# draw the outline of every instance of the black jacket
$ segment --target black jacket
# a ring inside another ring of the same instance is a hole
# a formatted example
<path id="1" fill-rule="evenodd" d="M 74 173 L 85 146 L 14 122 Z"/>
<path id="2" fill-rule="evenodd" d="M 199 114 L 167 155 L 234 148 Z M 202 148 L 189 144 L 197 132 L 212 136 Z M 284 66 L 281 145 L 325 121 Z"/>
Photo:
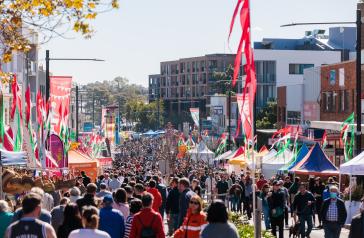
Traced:
<path id="1" fill-rule="evenodd" d="M 168 194 L 166 204 L 166 213 L 169 214 L 178 214 L 179 212 L 179 192 L 177 187 L 175 188 L 173 188 Z"/>
<path id="2" fill-rule="evenodd" d="M 302 194 L 299 192 L 295 195 L 294 200 L 292 206 L 293 211 L 297 211 L 297 214 L 300 215 L 312 215 L 313 213 L 315 199 L 311 192 L 307 191 L 306 192 L 305 194 Z M 309 206 L 308 205 L 308 201 L 314 202 Z"/>
<path id="3" fill-rule="evenodd" d="M 336 206 L 337 204 L 338 212 L 338 223 L 342 226 L 344 225 L 347 217 L 347 214 L 344 202 L 340 199 L 337 199 Z M 326 199 L 323 203 L 321 211 L 322 222 L 324 223 L 327 222 L 326 217 L 327 212 L 330 204 L 331 199 Z"/>
<path id="4" fill-rule="evenodd" d="M 83 206 L 93 206 L 98 207 L 98 202 L 94 195 L 92 194 L 85 194 L 84 197 L 77 200 L 76 203 L 77 204 L 80 211 L 81 213 L 82 211 Z"/>
<path id="5" fill-rule="evenodd" d="M 166 206 L 167 194 L 167 189 L 165 185 L 161 184 L 157 184 L 156 188 L 157 188 L 160 193 L 162 197 L 162 207 L 164 208 Z"/>
<path id="6" fill-rule="evenodd" d="M 364 237 L 364 214 L 362 213 L 360 213 L 360 214 L 354 217 L 353 218 L 351 224 L 349 236 L 348 238 L 351 238 Z"/>
<path id="7" fill-rule="evenodd" d="M 268 205 L 271 212 L 273 209 L 277 209 L 280 208 L 283 212 L 284 206 L 284 195 L 285 197 L 283 190 L 282 191 L 281 189 L 276 192 L 272 191 L 272 195 L 267 199 L 268 201 Z M 270 215 L 272 215 L 271 213 Z M 283 217 L 283 214 L 282 215 Z"/>

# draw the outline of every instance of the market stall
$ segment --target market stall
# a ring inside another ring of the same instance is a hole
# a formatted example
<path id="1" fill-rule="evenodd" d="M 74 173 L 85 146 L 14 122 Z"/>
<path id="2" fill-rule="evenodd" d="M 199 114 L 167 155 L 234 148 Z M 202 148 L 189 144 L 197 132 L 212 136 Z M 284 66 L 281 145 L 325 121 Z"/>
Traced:
<path id="1" fill-rule="evenodd" d="M 96 181 L 97 175 L 98 175 L 99 163 L 97 159 L 93 160 L 88 156 L 79 151 L 75 150 L 72 150 L 68 151 L 68 160 L 69 170 L 74 171 L 76 174 L 82 171 L 85 171 L 86 175 L 90 177 L 91 181 Z"/>
<path id="2" fill-rule="evenodd" d="M 290 162 L 279 169 L 282 173 L 286 173 L 287 172 L 295 166 L 306 156 L 309 151 L 308 146 L 307 148 L 306 144 L 303 144 L 301 148 L 299 150 L 296 156 L 294 156 Z"/>
<path id="3" fill-rule="evenodd" d="M 196 147 L 188 151 L 188 155 L 189 154 L 192 161 L 202 161 L 206 163 L 213 164 L 215 155 L 212 151 L 207 148 L 207 147 L 202 140 Z"/>
<path id="4" fill-rule="evenodd" d="M 339 173 L 338 169 L 335 166 L 328 158 L 321 148 L 318 142 L 310 150 L 302 160 L 298 163 L 291 169 L 288 171 L 293 172 L 296 174 L 312 175 L 321 176 L 327 176 L 338 175 Z"/>
<path id="5" fill-rule="evenodd" d="M 290 150 L 287 149 L 279 154 L 276 150 L 272 149 L 267 155 L 262 158 L 262 174 L 267 178 L 269 178 L 277 174 L 278 170 L 283 166 L 287 164 L 292 158 L 293 154 Z"/>

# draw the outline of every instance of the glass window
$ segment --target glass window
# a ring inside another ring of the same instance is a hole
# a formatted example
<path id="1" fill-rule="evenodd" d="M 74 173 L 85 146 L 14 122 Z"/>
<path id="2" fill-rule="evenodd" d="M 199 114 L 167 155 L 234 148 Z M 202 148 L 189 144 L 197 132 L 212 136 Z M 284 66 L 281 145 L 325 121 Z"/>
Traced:
<path id="1" fill-rule="evenodd" d="M 289 74 L 303 74 L 304 69 L 310 68 L 314 67 L 314 64 L 289 64 Z"/>

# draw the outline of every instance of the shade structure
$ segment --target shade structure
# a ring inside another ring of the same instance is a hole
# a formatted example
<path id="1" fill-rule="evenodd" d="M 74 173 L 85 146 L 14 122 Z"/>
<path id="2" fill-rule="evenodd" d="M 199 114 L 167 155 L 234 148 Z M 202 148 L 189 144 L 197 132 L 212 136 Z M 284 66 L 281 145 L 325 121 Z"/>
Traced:
<path id="1" fill-rule="evenodd" d="M 277 174 L 277 173 L 279 169 L 280 168 L 285 165 L 291 160 L 293 155 L 291 151 L 287 149 L 283 152 L 279 154 L 278 153 L 278 152 L 273 149 L 267 154 L 267 155 L 263 157 L 262 162 L 262 173 L 263 173 L 265 177 L 269 178 Z"/>
<path id="2" fill-rule="evenodd" d="M 230 150 L 218 156 L 213 160 L 216 161 L 220 161 L 228 159 L 230 155 L 232 155 L 234 152 Z"/>
<path id="3" fill-rule="evenodd" d="M 159 134 L 153 131 L 154 130 L 151 130 L 147 131 L 148 132 L 141 134 L 144 136 L 148 137 L 152 137 L 157 135 Z"/>
<path id="4" fill-rule="evenodd" d="M 246 164 L 245 157 L 245 152 L 243 147 L 239 147 L 229 159 L 228 163 L 232 165 L 236 165 L 243 166 Z"/>
<path id="5" fill-rule="evenodd" d="M 202 161 L 211 164 L 213 164 L 215 155 L 212 151 L 210 151 L 204 143 L 202 140 L 194 149 L 188 151 L 188 153 L 193 161 Z"/>
<path id="6" fill-rule="evenodd" d="M 72 150 L 68 151 L 68 163 L 69 169 L 74 171 L 77 172 L 85 171 L 85 172 L 91 179 L 91 181 L 96 181 L 99 164 L 98 160 L 94 159 L 95 160 L 92 159 L 88 156 L 77 150 Z"/>
<path id="7" fill-rule="evenodd" d="M 299 150 L 297 154 L 297 156 L 293 157 L 291 161 L 287 164 L 279 169 L 279 170 L 283 172 L 287 172 L 300 162 L 306 155 L 309 151 L 308 146 L 307 148 L 306 144 L 303 144 L 301 148 Z"/>
<path id="8" fill-rule="evenodd" d="M 16 152 L 0 149 L 0 153 L 1 155 L 0 160 L 0 164 L 3 166 L 26 166 L 28 162 L 26 152 Z"/>
<path id="9" fill-rule="evenodd" d="M 341 165 L 340 166 L 340 170 L 339 170 L 341 174 L 354 175 L 364 175 L 364 152 L 361 152 L 361 153 L 349 161 Z"/>
<path id="10" fill-rule="evenodd" d="M 293 167 L 290 171 L 295 172 L 293 173 L 299 174 L 316 175 L 323 176 L 338 175 L 339 173 L 338 169 L 332 163 L 327 157 L 325 153 L 323 151 L 318 143 L 316 143 L 310 150 L 302 160 Z"/>

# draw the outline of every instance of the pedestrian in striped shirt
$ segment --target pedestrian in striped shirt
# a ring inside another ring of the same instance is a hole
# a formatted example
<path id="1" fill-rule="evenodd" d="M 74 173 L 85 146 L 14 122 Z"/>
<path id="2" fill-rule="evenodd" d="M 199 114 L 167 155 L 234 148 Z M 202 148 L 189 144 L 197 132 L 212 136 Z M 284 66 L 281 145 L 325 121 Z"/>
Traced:
<path id="1" fill-rule="evenodd" d="M 139 199 L 135 198 L 131 201 L 130 206 L 130 213 L 127 217 L 125 221 L 125 229 L 124 238 L 129 238 L 130 230 L 131 232 L 132 223 L 134 216 L 137 213 L 141 210 L 142 206 L 142 201 Z"/>

